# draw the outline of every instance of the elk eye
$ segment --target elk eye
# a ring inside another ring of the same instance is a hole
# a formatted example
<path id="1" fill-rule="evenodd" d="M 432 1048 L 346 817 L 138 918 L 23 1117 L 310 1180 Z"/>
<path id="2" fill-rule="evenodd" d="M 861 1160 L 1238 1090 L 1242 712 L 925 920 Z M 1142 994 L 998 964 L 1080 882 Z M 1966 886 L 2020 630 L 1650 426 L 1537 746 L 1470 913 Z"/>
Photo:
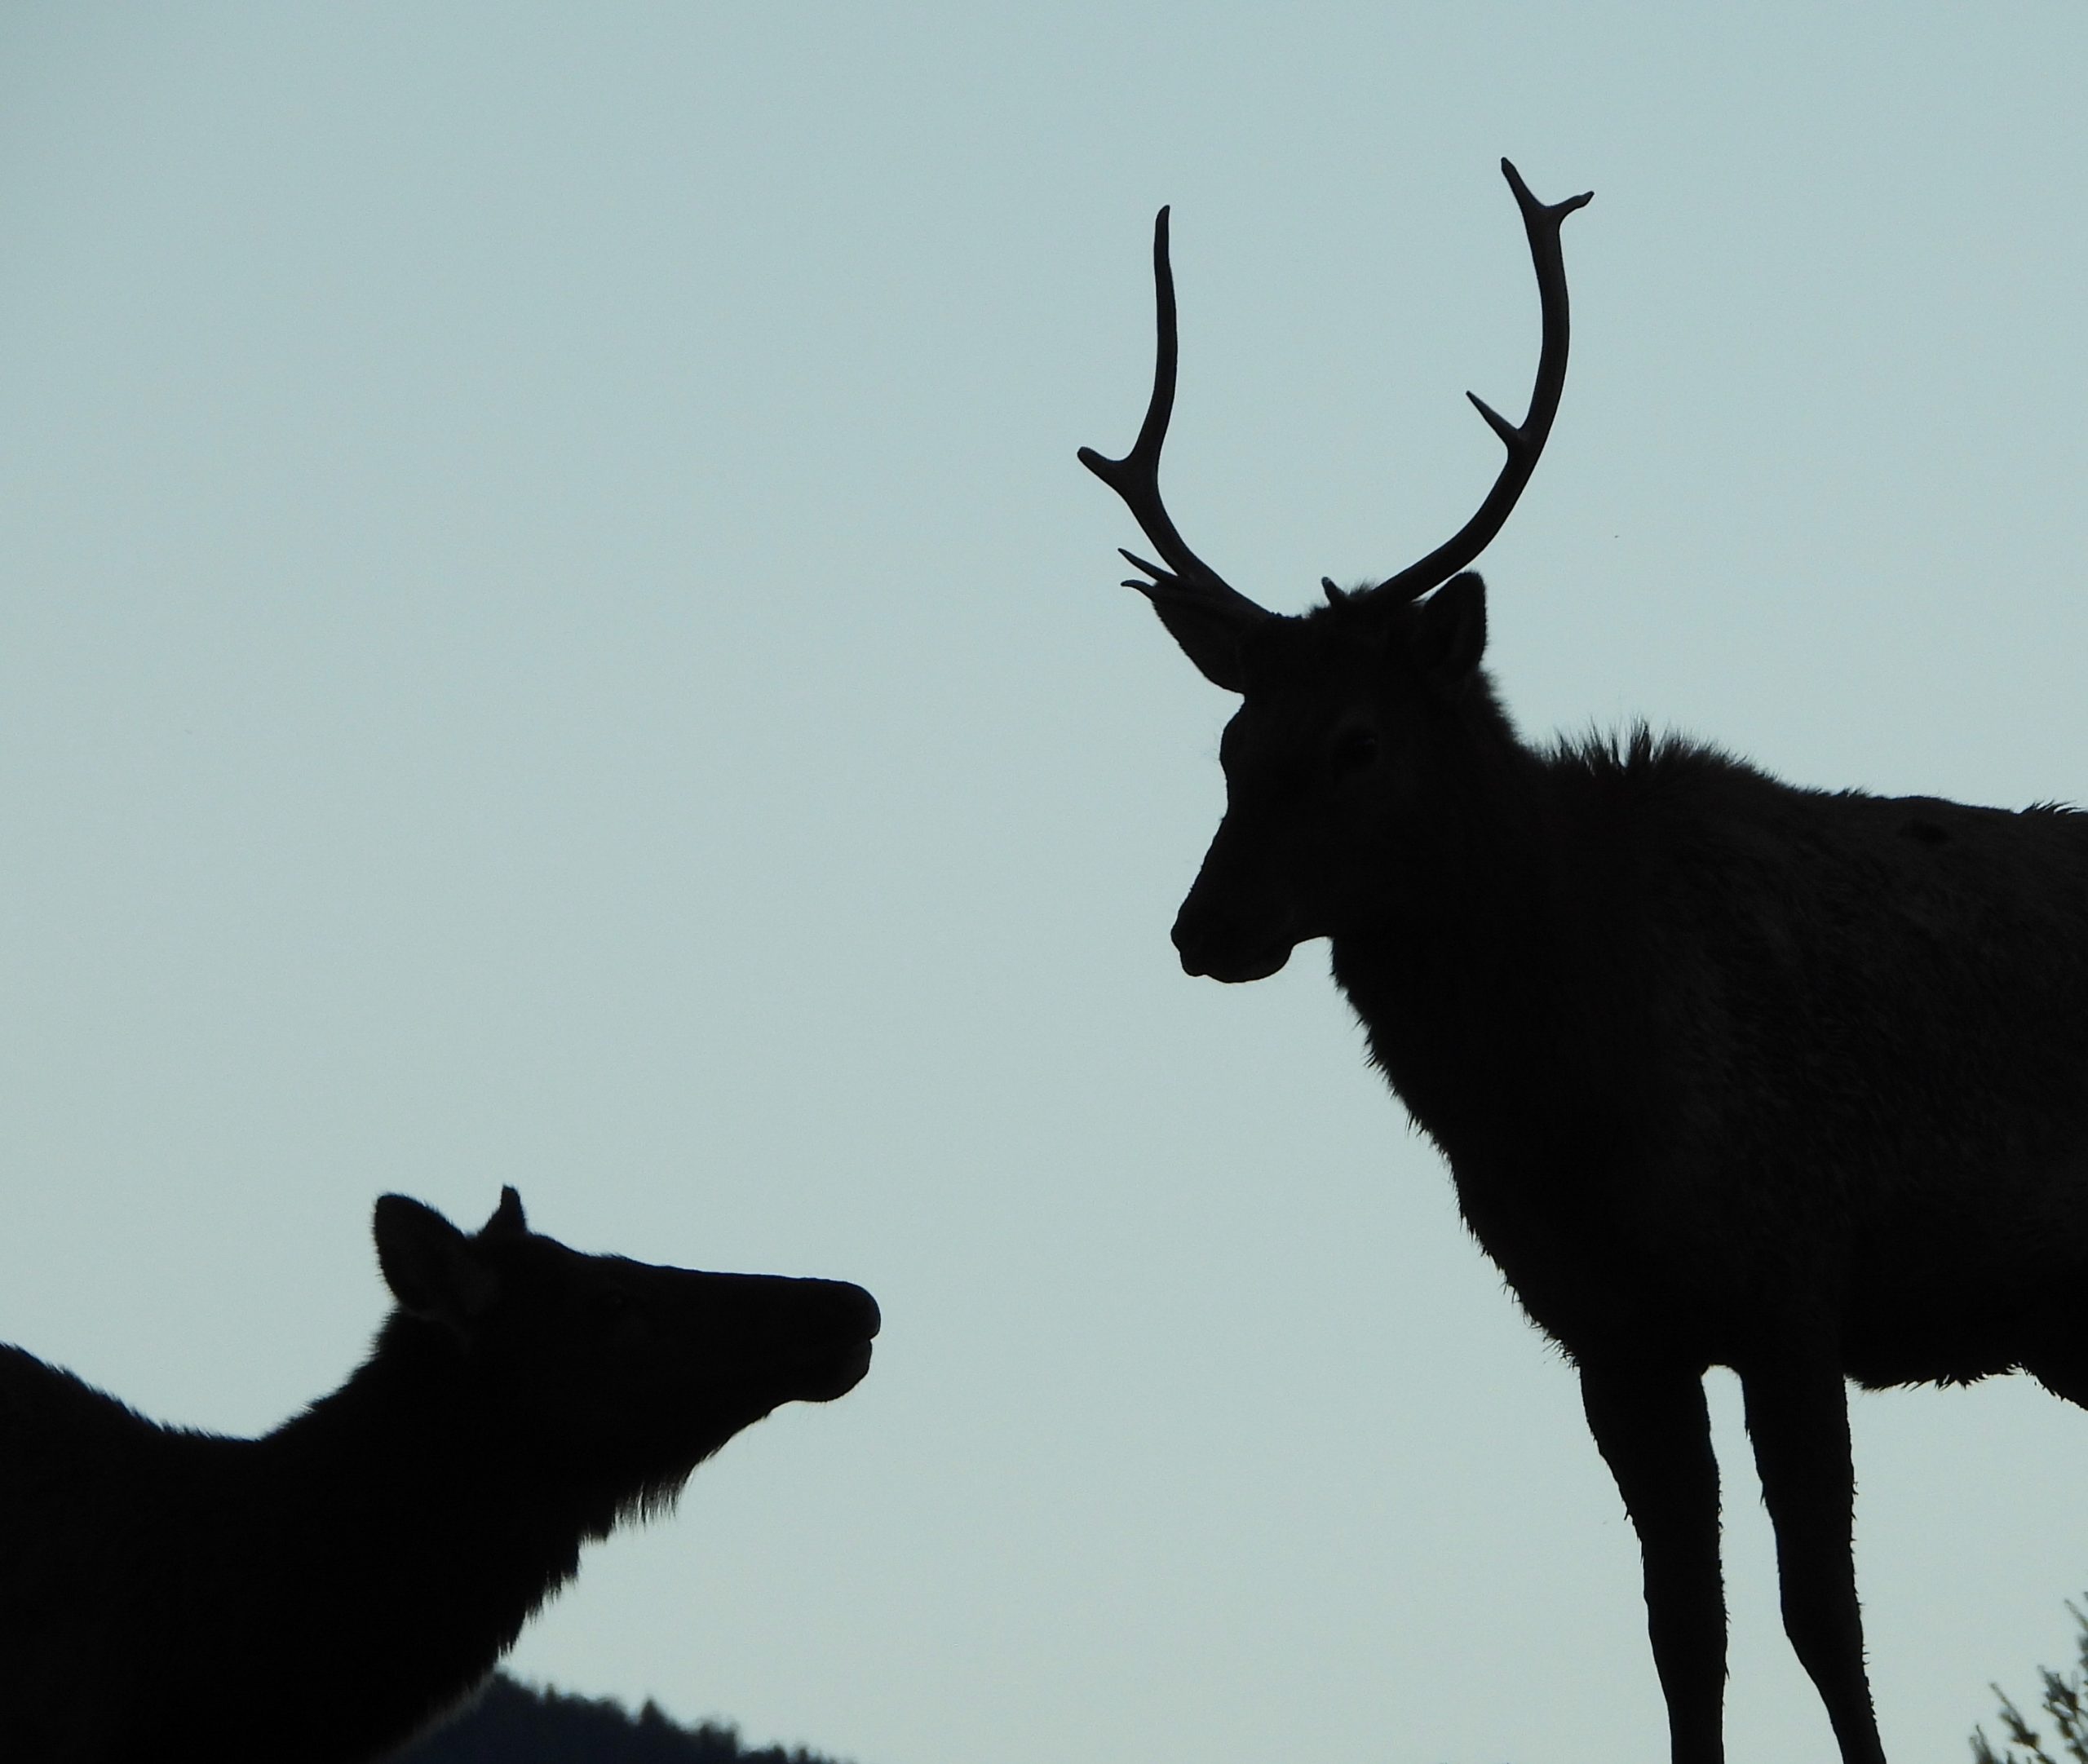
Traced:
<path id="1" fill-rule="evenodd" d="M 1375 731 L 1358 727 L 1344 732 L 1335 741 L 1330 756 L 1330 769 L 1336 776 L 1344 776 L 1368 768 L 1378 757 L 1380 744 Z"/>

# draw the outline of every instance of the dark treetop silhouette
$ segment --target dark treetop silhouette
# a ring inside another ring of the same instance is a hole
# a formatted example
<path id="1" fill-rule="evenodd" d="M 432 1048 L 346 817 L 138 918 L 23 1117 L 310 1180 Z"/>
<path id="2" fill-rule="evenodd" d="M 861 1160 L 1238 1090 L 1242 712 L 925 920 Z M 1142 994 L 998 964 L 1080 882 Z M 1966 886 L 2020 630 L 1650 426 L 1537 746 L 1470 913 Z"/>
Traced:
<path id="1" fill-rule="evenodd" d="M 585 1697 L 520 1682 L 497 1671 L 467 1709 L 394 1757 L 390 1764 L 837 1764 L 837 1761 L 799 1747 L 748 1746 L 732 1726 L 707 1721 L 693 1729 L 679 1726 L 650 1701 L 635 1716 L 612 1700 Z M 294 1764 L 294 1755 L 285 1757 L 280 1764 Z"/>
<path id="2" fill-rule="evenodd" d="M 1174 391 L 1175 329 L 1164 209 L 1155 232 L 1159 360 L 1145 424 L 1124 460 L 1080 455 L 1126 502 L 1161 559 L 1135 582 L 1197 668 L 1243 701 L 1221 740 L 1228 807 L 1173 931 L 1186 970 L 1239 982 L 1275 973 L 1301 940 L 1330 938 L 1334 975 L 1365 1025 L 1374 1060 L 1450 1163 L 1464 1218 L 1537 1321 L 1577 1366 L 1587 1419 L 1641 1537 L 1650 1634 L 1678 1764 L 1719 1760 L 1725 1642 L 1715 1477 L 1701 1377 L 1714 1364 L 1736 1370 L 1777 1545 L 1785 1625 L 1851 1764 L 1878 1764 L 1850 1550 L 1852 1490 L 1844 1378 L 1873 1387 L 2028 1369 L 2059 1395 L 2088 1404 L 2088 1342 L 2078 1302 L 2088 1271 L 2088 818 L 2046 807 L 2020 812 L 1791 787 L 1714 749 L 1670 738 L 1534 748 L 1518 737 L 1484 668 L 1484 590 L 1469 565 L 1503 522 L 1549 431 L 1564 382 L 1568 326 L 1559 227 L 1587 197 L 1541 205 L 1505 161 L 1536 262 L 1544 333 L 1531 411 L 1520 427 L 1480 406 L 1509 453 L 1498 482 L 1462 532 L 1411 568 L 1293 617 L 1273 615 L 1229 587 L 1183 543 L 1161 504 L 1156 471 Z"/>
<path id="3" fill-rule="evenodd" d="M 383 1275 L 397 1302 L 366 1361 L 343 1386 L 261 1439 L 238 1439 L 161 1426 L 16 1348 L 0 1347 L 0 1753 L 32 1764 L 210 1754 L 230 1764 L 332 1764 L 382 1756 L 453 1706 L 485 1676 L 533 1611 L 577 1572 L 580 1547 L 628 1518 L 669 1506 L 696 1466 L 781 1403 L 838 1398 L 865 1374 L 879 1315 L 869 1293 L 843 1282 L 685 1271 L 578 1253 L 530 1231 L 511 1187 L 484 1228 L 467 1236 L 421 1202 L 388 1195 L 376 1202 L 374 1232 Z"/>

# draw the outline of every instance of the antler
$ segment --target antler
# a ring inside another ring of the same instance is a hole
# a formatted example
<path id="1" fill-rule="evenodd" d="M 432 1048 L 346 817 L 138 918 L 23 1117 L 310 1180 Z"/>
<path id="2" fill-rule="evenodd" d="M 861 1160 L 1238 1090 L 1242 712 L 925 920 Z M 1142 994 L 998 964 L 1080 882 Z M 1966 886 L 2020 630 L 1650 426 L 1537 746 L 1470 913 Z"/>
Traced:
<path id="1" fill-rule="evenodd" d="M 1152 580 L 1128 579 L 1124 585 L 1143 592 L 1161 609 L 1215 616 L 1227 624 L 1259 623 L 1273 616 L 1232 587 L 1188 547 L 1166 511 L 1157 483 L 1157 469 L 1175 395 L 1178 334 L 1173 277 L 1168 253 L 1169 209 L 1163 206 L 1155 220 L 1153 251 L 1157 321 L 1157 343 L 1153 386 L 1148 408 L 1134 445 L 1122 458 L 1111 459 L 1083 446 L 1077 457 L 1121 498 L 1166 564 L 1165 568 L 1125 550 L 1120 555 Z"/>
<path id="2" fill-rule="evenodd" d="M 1179 332 L 1169 248 L 1169 209 L 1162 207 L 1156 218 L 1153 251 L 1157 338 L 1153 388 L 1144 422 L 1130 451 L 1117 460 L 1082 447 L 1079 460 L 1120 496 L 1164 561 L 1164 568 L 1126 550 L 1121 555 L 1151 580 L 1130 579 L 1124 584 L 1144 594 L 1187 648 L 1193 630 L 1236 634 L 1274 617 L 1231 586 L 1187 546 L 1164 506 L 1157 474 L 1175 393 Z M 1408 600 L 1423 595 L 1471 562 L 1498 532 L 1532 475 L 1555 417 L 1563 391 L 1569 339 L 1568 303 L 1559 233 L 1564 218 L 1591 200 L 1591 192 L 1546 206 L 1533 195 L 1511 161 L 1501 164 L 1523 215 L 1539 288 L 1542 332 L 1538 365 L 1528 412 L 1520 426 L 1511 423 L 1474 393 L 1466 396 L 1506 448 L 1507 459 L 1479 510 L 1452 538 L 1372 590 Z M 1210 673 L 1214 658 L 1206 653 L 1195 657 Z"/>
<path id="3" fill-rule="evenodd" d="M 1491 490 L 1474 515 L 1453 537 L 1379 586 L 1376 591 L 1411 600 L 1424 595 L 1473 561 L 1498 532 L 1531 477 L 1557 413 L 1566 372 L 1569 334 L 1568 291 L 1560 241 L 1564 219 L 1592 199 L 1590 192 L 1547 206 L 1534 197 L 1511 161 L 1504 158 L 1501 164 L 1524 219 L 1539 289 L 1542 317 L 1540 357 L 1528 411 L 1521 426 L 1511 424 L 1475 394 L 1466 395 L 1504 444 L 1508 456 Z"/>

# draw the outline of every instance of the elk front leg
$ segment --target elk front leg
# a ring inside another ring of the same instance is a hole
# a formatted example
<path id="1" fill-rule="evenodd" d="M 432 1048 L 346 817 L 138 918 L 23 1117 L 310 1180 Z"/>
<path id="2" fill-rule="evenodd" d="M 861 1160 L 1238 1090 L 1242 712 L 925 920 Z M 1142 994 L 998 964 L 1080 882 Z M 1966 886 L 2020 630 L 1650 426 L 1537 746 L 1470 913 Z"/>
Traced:
<path id="1" fill-rule="evenodd" d="M 1788 1636 L 1826 1708 L 1845 1764 L 1885 1764 L 1867 1679 L 1852 1554 L 1853 1479 L 1845 1380 L 1838 1364 L 1816 1355 L 1793 1355 L 1741 1369 L 1746 1422 L 1776 1536 L 1783 1615 Z"/>
<path id="2" fill-rule="evenodd" d="M 1673 1764 L 1723 1764 L 1722 1707 L 1726 1667 L 1726 1615 L 1720 1569 L 1718 1474 L 1702 1386 L 1702 1368 L 1640 1363 L 1607 1363 L 1599 1359 L 1579 1367 L 1585 1410 L 1595 1439 L 1613 1474 L 1641 1543 L 1649 1638 L 1668 1711 Z"/>

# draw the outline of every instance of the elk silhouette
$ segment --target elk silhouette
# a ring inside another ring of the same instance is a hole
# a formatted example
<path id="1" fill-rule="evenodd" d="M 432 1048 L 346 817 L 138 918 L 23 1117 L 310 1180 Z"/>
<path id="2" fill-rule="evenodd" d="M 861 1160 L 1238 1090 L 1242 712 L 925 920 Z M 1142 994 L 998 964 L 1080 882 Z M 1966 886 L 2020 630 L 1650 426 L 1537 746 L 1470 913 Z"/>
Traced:
<path id="1" fill-rule="evenodd" d="M 1174 397 L 1178 339 L 1164 208 L 1155 227 L 1157 365 L 1145 422 L 1126 457 L 1079 456 L 1126 504 L 1163 561 L 1133 581 L 1201 672 L 1242 701 L 1220 741 L 1228 807 L 1172 932 L 1187 972 L 1240 983 L 1276 973 L 1301 940 L 1329 938 L 1334 976 L 1365 1027 L 1373 1060 L 1449 1163 L 1464 1220 L 1538 1324 L 1577 1368 L 1587 1421 L 1640 1537 L 1649 1632 L 1677 1764 L 1720 1760 L 1727 1623 L 1719 1567 L 1717 1473 L 1701 1381 L 1714 1364 L 1736 1371 L 1776 1545 L 1785 1625 L 1850 1764 L 1881 1764 L 1851 1554 L 1852 1482 L 1845 1380 L 1875 1388 L 2028 1370 L 2057 1394 L 2088 1406 L 2088 1343 L 2079 1304 L 2088 1269 L 2088 816 L 2047 806 L 2018 811 L 1793 787 L 1710 746 L 1648 735 L 1535 747 L 1518 736 L 1484 667 L 1484 589 L 1467 567 L 1500 528 L 1533 469 L 1559 405 L 1568 343 L 1560 225 L 1588 197 L 1543 205 L 1504 160 L 1537 268 L 1543 336 L 1529 414 L 1516 426 L 1473 398 L 1508 455 L 1483 505 L 1458 534 L 1399 574 L 1279 617 L 1233 590 L 1185 545 L 1161 502 L 1157 470 Z"/>
<path id="2" fill-rule="evenodd" d="M 24 1764 L 77 1764 L 206 1754 L 232 1764 L 340 1764 L 383 1756 L 449 1711 L 482 1682 L 535 1609 L 576 1573 L 582 1543 L 670 1505 L 697 1465 L 781 1404 L 838 1398 L 867 1372 L 879 1313 L 869 1293 L 845 1282 L 699 1272 L 580 1253 L 529 1229 L 516 1191 L 507 1187 L 487 1226 L 468 1236 L 421 1202 L 389 1194 L 375 1203 L 374 1233 L 380 1267 L 396 1302 L 364 1364 L 340 1387 L 263 1438 L 245 1440 L 163 1426 L 15 1347 L 0 1349 L 0 1753 Z"/>

